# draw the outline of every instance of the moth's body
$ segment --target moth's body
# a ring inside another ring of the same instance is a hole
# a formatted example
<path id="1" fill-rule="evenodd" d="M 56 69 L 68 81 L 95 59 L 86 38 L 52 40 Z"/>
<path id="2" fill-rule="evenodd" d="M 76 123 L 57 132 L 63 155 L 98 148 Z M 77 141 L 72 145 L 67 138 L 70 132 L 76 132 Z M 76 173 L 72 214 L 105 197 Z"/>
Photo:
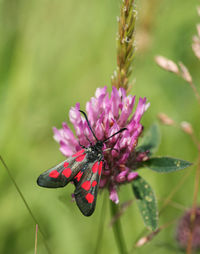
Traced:
<path id="1" fill-rule="evenodd" d="M 91 162 L 93 162 L 97 160 L 100 161 L 103 159 L 103 152 L 102 148 L 103 146 L 103 142 L 99 141 L 96 144 L 91 146 L 87 148 L 85 148 L 87 155 L 87 160 Z"/>
<path id="2" fill-rule="evenodd" d="M 111 136 L 107 139 L 103 141 L 98 140 L 93 131 L 90 125 L 86 115 L 83 111 L 79 111 L 85 115 L 85 117 L 89 127 L 96 141 L 96 142 L 93 146 L 90 142 L 90 146 L 88 148 L 84 147 L 66 160 L 62 162 L 56 166 L 46 171 L 38 177 L 37 181 L 38 185 L 43 187 L 50 188 L 56 188 L 63 187 L 69 183 L 70 181 L 74 183 L 75 187 L 74 193 L 76 202 L 78 206 L 82 213 L 86 216 L 90 216 L 93 212 L 95 208 L 97 196 L 98 188 L 102 170 L 103 164 L 103 144 L 110 138 L 127 129 L 123 128 Z"/>

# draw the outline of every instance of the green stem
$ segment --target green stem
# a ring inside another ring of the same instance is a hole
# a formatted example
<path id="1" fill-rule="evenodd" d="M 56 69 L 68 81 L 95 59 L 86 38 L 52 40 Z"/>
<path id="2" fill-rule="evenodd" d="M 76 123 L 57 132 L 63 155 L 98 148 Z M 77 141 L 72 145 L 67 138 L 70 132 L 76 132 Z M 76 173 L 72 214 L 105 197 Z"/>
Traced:
<path id="1" fill-rule="evenodd" d="M 35 250 L 34 254 L 37 254 L 37 245 L 38 239 L 37 235 L 38 231 L 38 224 L 36 224 L 35 238 Z"/>
<path id="2" fill-rule="evenodd" d="M 122 254 L 126 254 L 128 253 L 127 250 L 125 243 L 124 237 L 122 231 L 120 219 L 119 217 L 113 224 L 113 229 L 115 238 L 118 248 L 119 253 Z M 118 212 L 118 205 L 117 205 L 112 201 L 110 201 L 111 216 L 114 217 Z"/>
<path id="3" fill-rule="evenodd" d="M 0 157 L 0 161 L 1 161 L 9 176 L 15 187 L 23 202 L 25 206 L 33 220 L 38 226 L 39 231 L 43 239 L 44 244 L 48 253 L 50 254 L 51 252 L 48 245 L 47 246 L 47 242 L 45 240 L 45 235 L 43 231 L 41 229 L 37 220 L 28 204 L 25 198 L 16 182 L 9 169 L 2 157 L 1 155 Z"/>
<path id="4" fill-rule="evenodd" d="M 104 195 L 102 207 L 101 211 L 104 211 L 102 212 L 101 213 L 99 224 L 98 232 L 97 236 L 96 245 L 95 249 L 94 254 L 96 254 L 100 253 L 102 244 L 101 245 L 102 240 L 103 232 L 105 221 L 106 217 L 105 219 L 106 210 L 107 202 L 106 198 L 107 198 L 106 192 L 104 192 Z"/>

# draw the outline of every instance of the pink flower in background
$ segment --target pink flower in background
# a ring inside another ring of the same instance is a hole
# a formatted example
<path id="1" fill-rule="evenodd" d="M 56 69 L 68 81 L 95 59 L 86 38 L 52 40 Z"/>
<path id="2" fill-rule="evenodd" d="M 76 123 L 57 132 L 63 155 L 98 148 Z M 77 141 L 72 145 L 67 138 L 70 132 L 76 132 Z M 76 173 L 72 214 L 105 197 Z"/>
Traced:
<path id="1" fill-rule="evenodd" d="M 192 209 L 189 210 L 184 213 L 182 217 L 181 217 L 177 226 L 176 238 L 179 245 L 182 249 L 187 249 L 188 243 L 191 239 L 191 246 L 193 250 L 197 250 L 200 249 L 200 207 L 196 207 L 194 210 Z M 192 215 L 194 218 L 193 223 L 191 220 Z M 192 238 L 190 238 L 191 236 L 192 233 Z"/>
<path id="2" fill-rule="evenodd" d="M 108 187 L 110 194 L 110 199 L 117 204 L 119 201 L 117 191 L 117 186 L 131 181 L 139 175 L 131 169 L 135 169 L 134 162 L 136 163 L 143 160 L 147 157 L 147 153 L 139 154 L 135 152 L 135 148 L 137 145 L 139 136 L 142 133 L 143 127 L 140 121 L 142 116 L 149 106 L 149 103 L 146 103 L 146 98 L 140 98 L 133 114 L 132 114 L 135 103 L 135 96 L 127 95 L 125 89 L 121 88 L 118 90 L 113 86 L 110 99 L 106 87 L 102 88 L 97 88 L 95 95 L 86 105 L 86 110 L 89 122 L 95 133 L 96 137 L 100 140 L 104 140 L 121 129 L 122 128 L 126 128 L 128 129 L 110 139 L 104 144 L 104 150 L 107 148 L 112 148 L 104 152 L 104 168 L 102 172 L 99 188 Z M 80 105 L 78 102 L 75 107 L 72 107 L 69 113 L 70 122 L 74 125 L 75 135 L 70 129 L 66 123 L 63 123 L 63 128 L 59 130 L 54 127 L 54 138 L 60 145 L 60 150 L 66 157 L 70 156 L 82 148 L 80 145 L 86 146 L 86 147 L 90 145 L 89 140 L 95 145 L 96 141 L 93 136 L 84 117 L 79 113 Z M 130 161 L 133 165 L 129 169 Z"/>

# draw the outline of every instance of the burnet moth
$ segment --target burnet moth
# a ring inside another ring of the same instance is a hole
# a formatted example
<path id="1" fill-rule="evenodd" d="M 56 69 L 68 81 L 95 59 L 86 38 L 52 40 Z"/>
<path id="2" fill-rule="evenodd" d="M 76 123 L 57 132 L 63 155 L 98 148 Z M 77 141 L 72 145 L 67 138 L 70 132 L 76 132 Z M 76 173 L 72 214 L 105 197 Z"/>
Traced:
<path id="1" fill-rule="evenodd" d="M 93 145 L 90 141 L 90 146 L 86 148 L 87 147 L 82 146 L 82 149 L 67 159 L 56 166 L 46 171 L 38 177 L 37 182 L 38 185 L 43 187 L 50 188 L 56 188 L 63 187 L 71 181 L 75 184 L 75 188 L 74 194 L 76 203 L 83 215 L 88 216 L 92 215 L 94 211 L 96 203 L 98 188 L 100 180 L 103 163 L 103 144 L 108 140 L 119 133 L 128 129 L 123 128 L 103 141 L 97 139 L 96 135 L 92 129 L 85 112 L 78 110 L 83 114 L 92 133 L 97 142 Z"/>

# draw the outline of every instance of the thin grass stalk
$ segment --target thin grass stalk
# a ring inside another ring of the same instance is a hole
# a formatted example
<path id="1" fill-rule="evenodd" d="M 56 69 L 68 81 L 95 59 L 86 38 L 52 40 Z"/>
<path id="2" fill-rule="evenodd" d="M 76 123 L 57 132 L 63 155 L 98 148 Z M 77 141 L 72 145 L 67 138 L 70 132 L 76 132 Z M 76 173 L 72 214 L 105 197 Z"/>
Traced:
<path id="1" fill-rule="evenodd" d="M 37 238 L 38 234 L 38 224 L 36 224 L 35 238 L 35 249 L 34 254 L 37 254 L 37 248 L 38 236 Z"/>
<path id="2" fill-rule="evenodd" d="M 16 189 L 24 204 L 29 213 L 35 224 L 37 224 L 38 226 L 39 231 L 43 239 L 44 244 L 48 253 L 51 254 L 51 252 L 47 243 L 45 239 L 45 235 L 40 226 L 39 227 L 39 224 L 36 218 L 27 202 L 19 187 L 11 173 L 11 172 L 3 159 L 1 155 L 0 156 L 0 160 L 2 163 L 7 172 L 9 177 L 13 183 Z"/>

